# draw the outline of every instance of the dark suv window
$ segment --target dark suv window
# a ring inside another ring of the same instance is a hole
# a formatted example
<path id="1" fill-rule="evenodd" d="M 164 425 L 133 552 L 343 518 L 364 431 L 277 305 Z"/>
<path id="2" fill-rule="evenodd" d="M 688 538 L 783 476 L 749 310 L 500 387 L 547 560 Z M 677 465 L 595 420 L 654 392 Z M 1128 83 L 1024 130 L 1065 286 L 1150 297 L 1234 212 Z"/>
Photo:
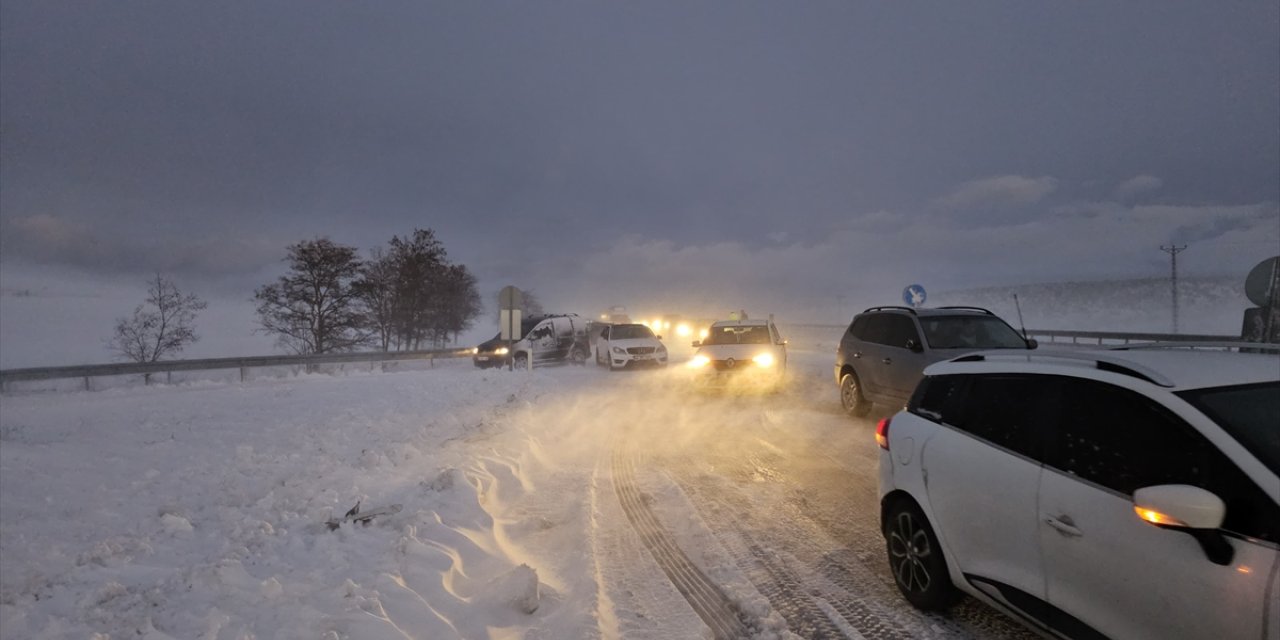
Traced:
<path id="1" fill-rule="evenodd" d="M 908 316 L 894 314 L 885 314 L 882 318 L 885 323 L 886 329 L 878 342 L 885 345 L 900 348 L 906 348 L 907 341 L 915 341 L 918 345 L 920 342 L 919 335 L 914 323 Z"/>
<path id="2" fill-rule="evenodd" d="M 928 419 L 957 428 L 990 443 L 1038 461 L 1043 461 L 1045 426 L 1052 417 L 1057 377 L 994 374 L 990 375 L 940 376 L 927 378 L 918 388 L 908 410 Z"/>
<path id="3" fill-rule="evenodd" d="M 871 314 L 858 317 L 852 325 L 851 330 L 857 339 L 867 342 L 879 343 L 883 341 L 886 326 L 885 321 L 885 316 L 882 314 Z"/>
<path id="4" fill-rule="evenodd" d="M 1280 508 L 1254 483 L 1201 434 L 1164 408 L 1135 392 L 1092 380 L 1069 379 L 1064 382 L 1060 425 L 1047 463 L 1058 469 L 1128 496 L 1141 487 L 1169 484 L 1189 484 L 1211 491 L 1224 500 L 1228 511 L 1222 528 L 1241 534 L 1271 541 L 1280 541 Z"/>

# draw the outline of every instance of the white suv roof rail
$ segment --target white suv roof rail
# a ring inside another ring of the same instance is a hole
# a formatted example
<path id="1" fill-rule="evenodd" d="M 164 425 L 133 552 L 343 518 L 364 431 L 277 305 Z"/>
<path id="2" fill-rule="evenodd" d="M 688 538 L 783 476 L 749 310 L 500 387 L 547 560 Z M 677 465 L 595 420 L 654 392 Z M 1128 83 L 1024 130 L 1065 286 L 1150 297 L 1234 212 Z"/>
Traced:
<path id="1" fill-rule="evenodd" d="M 1113 346 L 1110 350 L 1147 350 L 1170 349 L 1245 349 L 1272 352 L 1280 352 L 1280 344 L 1270 343 L 1255 343 L 1239 341 L 1201 341 L 1197 342 L 1166 342 L 1138 343 Z"/>
<path id="2" fill-rule="evenodd" d="M 1099 370 L 1135 377 L 1160 386 L 1170 388 L 1175 386 L 1172 380 L 1155 370 L 1119 357 L 1112 358 L 1104 354 L 1092 353 L 1052 352 L 1024 352 L 1020 350 L 1015 353 L 1005 350 L 972 353 L 952 359 L 948 362 L 978 362 L 996 358 L 1003 359 L 1026 358 L 1027 362 L 1053 360 L 1092 363 Z"/>

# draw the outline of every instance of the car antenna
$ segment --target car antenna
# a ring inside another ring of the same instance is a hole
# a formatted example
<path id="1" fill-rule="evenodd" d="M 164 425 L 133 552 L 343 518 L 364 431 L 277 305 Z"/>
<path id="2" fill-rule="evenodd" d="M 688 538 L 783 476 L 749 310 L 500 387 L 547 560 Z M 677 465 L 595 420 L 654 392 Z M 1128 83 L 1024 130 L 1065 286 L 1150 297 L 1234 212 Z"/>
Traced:
<path id="1" fill-rule="evenodd" d="M 1028 339 L 1027 334 L 1024 323 L 1019 301 L 1016 293 L 1014 293 L 1013 296 L 1015 303 L 1015 308 L 1016 306 L 1019 321 L 1020 329 L 1024 339 L 1024 341 Z"/>

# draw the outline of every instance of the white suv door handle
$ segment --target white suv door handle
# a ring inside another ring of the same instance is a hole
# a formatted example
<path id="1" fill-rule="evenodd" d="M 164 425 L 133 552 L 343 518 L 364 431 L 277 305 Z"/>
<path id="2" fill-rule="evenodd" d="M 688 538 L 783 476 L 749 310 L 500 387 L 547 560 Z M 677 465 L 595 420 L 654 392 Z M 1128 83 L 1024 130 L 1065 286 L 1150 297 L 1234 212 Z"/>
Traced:
<path id="1" fill-rule="evenodd" d="M 1079 537 L 1083 536 L 1083 532 L 1077 528 L 1068 516 L 1063 515 L 1058 517 L 1049 516 L 1044 519 L 1044 522 L 1056 530 L 1061 534 L 1068 537 Z"/>

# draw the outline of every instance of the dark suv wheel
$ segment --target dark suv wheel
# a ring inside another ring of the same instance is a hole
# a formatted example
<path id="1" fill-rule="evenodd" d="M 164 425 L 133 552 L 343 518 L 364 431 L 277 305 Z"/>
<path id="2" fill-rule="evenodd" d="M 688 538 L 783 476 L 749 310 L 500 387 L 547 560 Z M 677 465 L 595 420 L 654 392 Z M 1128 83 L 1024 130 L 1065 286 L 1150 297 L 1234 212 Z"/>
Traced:
<path id="1" fill-rule="evenodd" d="M 942 610 L 958 601 L 960 594 L 952 583 L 942 550 L 935 535 L 921 510 L 911 500 L 899 499 L 891 506 L 883 523 L 890 568 L 898 588 L 906 600 L 921 610 Z"/>
<path id="2" fill-rule="evenodd" d="M 859 417 L 867 415 L 872 407 L 872 402 L 866 399 L 863 394 L 856 374 L 849 373 L 841 377 L 840 388 L 841 402 L 844 409 L 850 416 Z"/>

